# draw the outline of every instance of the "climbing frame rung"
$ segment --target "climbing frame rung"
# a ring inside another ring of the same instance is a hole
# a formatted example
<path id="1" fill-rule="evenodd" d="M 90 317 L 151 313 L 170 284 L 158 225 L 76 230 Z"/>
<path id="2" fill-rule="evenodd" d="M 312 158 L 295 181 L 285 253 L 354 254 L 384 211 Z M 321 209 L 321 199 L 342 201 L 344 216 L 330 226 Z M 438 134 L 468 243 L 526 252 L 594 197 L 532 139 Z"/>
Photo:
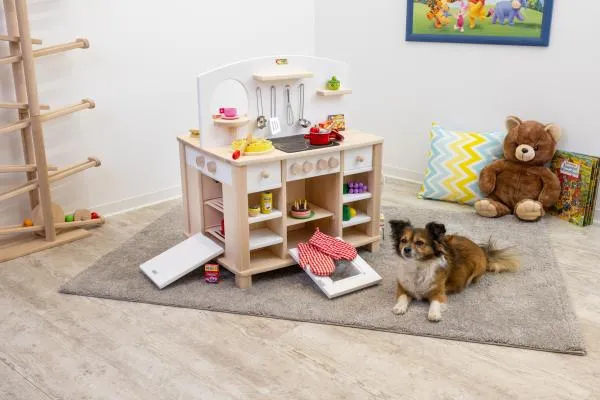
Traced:
<path id="1" fill-rule="evenodd" d="M 27 110 L 29 107 L 27 103 L 0 103 L 0 108 L 5 109 L 12 109 Z M 51 106 L 44 104 L 40 104 L 40 109 L 43 110 L 49 110 Z"/>
<path id="2" fill-rule="evenodd" d="M 4 35 L 0 35 L 0 41 L 10 42 L 17 43 L 20 41 L 20 37 L 18 36 L 12 36 Z M 42 44 L 42 40 L 33 38 L 31 40 L 32 45 L 33 44 L 39 45 Z"/>
<path id="3" fill-rule="evenodd" d="M 33 172 L 37 171 L 37 166 L 34 164 L 25 164 L 23 165 L 0 165 L 0 173 L 7 173 L 28 172 Z M 59 169 L 55 166 L 48 165 L 48 171 L 56 171 Z"/>
<path id="4" fill-rule="evenodd" d="M 38 49 L 33 51 L 33 57 L 35 58 L 61 53 L 75 49 L 81 48 L 84 49 L 89 48 L 89 41 L 83 38 L 79 38 L 74 41 L 67 43 L 55 45 L 43 48 Z M 6 57 L 0 58 L 0 64 L 10 64 L 19 62 L 23 59 L 21 54 L 16 54 Z"/>

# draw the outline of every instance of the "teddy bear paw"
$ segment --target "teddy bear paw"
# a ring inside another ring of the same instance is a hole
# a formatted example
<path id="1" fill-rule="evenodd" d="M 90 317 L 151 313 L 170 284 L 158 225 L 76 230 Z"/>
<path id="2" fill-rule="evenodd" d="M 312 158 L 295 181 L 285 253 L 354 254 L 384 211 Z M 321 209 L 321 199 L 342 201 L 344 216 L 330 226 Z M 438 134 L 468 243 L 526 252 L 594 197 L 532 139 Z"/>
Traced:
<path id="1" fill-rule="evenodd" d="M 515 213 L 520 220 L 527 221 L 536 221 L 540 219 L 545 213 L 543 207 L 541 203 L 537 201 L 529 199 L 525 199 L 516 204 Z"/>
<path id="2" fill-rule="evenodd" d="M 486 199 L 482 199 L 482 200 L 477 201 L 474 206 L 476 210 L 477 214 L 484 217 L 493 218 L 498 216 L 498 212 L 496 208 L 490 201 Z"/>

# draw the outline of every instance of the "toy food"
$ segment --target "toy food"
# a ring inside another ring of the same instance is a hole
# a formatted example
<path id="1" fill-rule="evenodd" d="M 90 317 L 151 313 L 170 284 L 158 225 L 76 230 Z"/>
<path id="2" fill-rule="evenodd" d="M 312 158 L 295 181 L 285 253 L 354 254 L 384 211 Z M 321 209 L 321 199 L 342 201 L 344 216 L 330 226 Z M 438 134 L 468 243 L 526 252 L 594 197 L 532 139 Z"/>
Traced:
<path id="1" fill-rule="evenodd" d="M 335 77 L 337 76 L 332 76 L 332 78 L 331 79 L 327 81 L 327 86 L 326 84 L 327 89 L 332 90 L 338 90 L 340 87 L 340 81 Z"/>
<path id="2" fill-rule="evenodd" d="M 190 129 L 189 132 L 191 136 L 199 136 L 200 134 L 200 133 L 199 129 Z"/>
<path id="3" fill-rule="evenodd" d="M 270 192 L 262 192 L 260 198 L 260 212 L 263 214 L 270 214 L 272 210 L 272 193 Z"/>
<path id="4" fill-rule="evenodd" d="M 343 192 L 344 194 L 348 193 L 353 194 L 365 193 L 369 190 L 368 189 L 367 185 L 366 185 L 361 182 L 357 182 L 351 181 L 343 185 L 345 186 L 344 187 Z"/>
<path id="5" fill-rule="evenodd" d="M 65 216 L 65 222 L 73 222 L 74 220 L 74 215 L 72 214 L 68 214 L 66 215 Z"/>
<path id="6" fill-rule="evenodd" d="M 260 205 L 253 205 L 248 207 L 248 215 L 251 217 L 255 217 L 259 215 L 261 211 Z"/>
<path id="7" fill-rule="evenodd" d="M 219 270 L 219 266 L 218 264 L 214 264 L 210 263 L 212 264 L 206 264 L 204 268 L 204 276 L 205 282 L 210 283 L 218 283 L 219 281 L 219 277 L 220 273 Z"/>
<path id="8" fill-rule="evenodd" d="M 34 226 L 33 225 L 33 221 L 30 219 L 25 219 L 23 223 L 23 226 L 28 227 Z"/>
<path id="9" fill-rule="evenodd" d="M 95 212 L 91 212 L 91 219 L 99 219 L 99 214 Z"/>
<path id="10" fill-rule="evenodd" d="M 75 211 L 73 215 L 74 219 L 74 221 L 84 221 L 91 220 L 92 218 L 92 213 L 88 210 L 84 209 L 80 209 Z"/>
<path id="11" fill-rule="evenodd" d="M 312 212 L 306 199 L 304 200 L 296 200 L 292 206 L 290 211 L 290 215 L 294 218 L 298 218 L 302 219 L 312 217 Z"/>
<path id="12" fill-rule="evenodd" d="M 240 155 L 245 154 L 247 155 L 253 153 L 261 153 L 268 152 L 274 150 L 274 148 L 271 141 L 263 138 L 257 139 L 254 138 L 249 135 L 249 137 L 244 139 L 239 139 L 232 142 L 232 150 L 240 152 Z"/>
<path id="13" fill-rule="evenodd" d="M 487 166 L 480 172 L 479 183 L 481 191 L 487 198 L 475 202 L 475 208 L 478 214 L 485 217 L 499 217 L 513 213 L 520 219 L 526 221 L 535 221 L 539 219 L 545 214 L 545 210 L 557 202 L 560 194 L 560 181 L 546 165 L 553 157 L 560 134 L 560 128 L 552 124 L 544 124 L 534 121 L 521 121 L 518 117 L 510 116 L 506 121 L 508 133 L 504 141 L 504 159 L 498 160 Z"/>
<path id="14" fill-rule="evenodd" d="M 343 221 L 348 221 L 352 218 L 356 216 L 357 213 L 355 208 L 345 205 L 343 207 Z"/>

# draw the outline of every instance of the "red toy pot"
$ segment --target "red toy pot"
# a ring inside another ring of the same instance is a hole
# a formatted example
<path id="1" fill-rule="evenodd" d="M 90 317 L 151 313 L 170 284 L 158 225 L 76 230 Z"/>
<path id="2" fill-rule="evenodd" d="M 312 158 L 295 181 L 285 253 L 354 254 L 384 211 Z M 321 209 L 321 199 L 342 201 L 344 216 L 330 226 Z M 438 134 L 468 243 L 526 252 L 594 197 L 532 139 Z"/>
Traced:
<path id="1" fill-rule="evenodd" d="M 343 141 L 344 137 L 336 131 L 330 131 L 322 130 L 316 127 L 310 128 L 310 133 L 303 136 L 305 139 L 309 139 L 310 144 L 315 146 L 324 145 L 328 145 L 332 141 Z"/>

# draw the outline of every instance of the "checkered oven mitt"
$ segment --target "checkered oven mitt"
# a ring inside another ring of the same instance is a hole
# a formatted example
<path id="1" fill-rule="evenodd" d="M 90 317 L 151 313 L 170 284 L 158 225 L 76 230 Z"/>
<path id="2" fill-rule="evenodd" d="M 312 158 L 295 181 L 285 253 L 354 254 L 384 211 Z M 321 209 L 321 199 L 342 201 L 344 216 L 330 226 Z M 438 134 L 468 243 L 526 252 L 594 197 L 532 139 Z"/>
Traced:
<path id="1" fill-rule="evenodd" d="M 322 253 L 315 247 L 308 243 L 298 243 L 298 249 L 300 262 L 300 266 L 305 269 L 307 265 L 310 267 L 310 271 L 315 275 L 320 276 L 330 276 L 335 270 L 335 265 L 333 259 L 327 255 Z"/>
<path id="2" fill-rule="evenodd" d="M 309 243 L 323 253 L 336 260 L 344 259 L 345 260 L 353 260 L 357 255 L 357 251 L 352 245 L 348 243 L 323 233 L 317 228 L 313 236 L 309 239 Z"/>

